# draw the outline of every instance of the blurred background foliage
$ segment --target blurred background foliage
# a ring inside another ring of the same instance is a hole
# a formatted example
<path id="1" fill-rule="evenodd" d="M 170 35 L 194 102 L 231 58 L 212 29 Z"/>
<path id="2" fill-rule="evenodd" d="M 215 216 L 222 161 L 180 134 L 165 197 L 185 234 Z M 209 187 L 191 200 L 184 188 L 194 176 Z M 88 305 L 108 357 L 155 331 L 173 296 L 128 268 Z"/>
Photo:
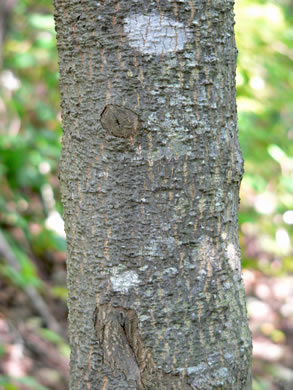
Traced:
<path id="1" fill-rule="evenodd" d="M 244 256 L 244 264 L 258 268 L 264 272 L 273 275 L 278 275 L 284 272 L 293 271 L 292 252 L 290 237 L 293 232 L 293 127 L 293 74 L 292 70 L 293 50 L 293 29 L 291 24 L 290 3 L 282 0 L 274 2 L 241 0 L 236 4 L 236 23 L 237 41 L 239 52 L 237 74 L 238 105 L 239 119 L 239 137 L 245 160 L 245 175 L 242 183 L 240 219 L 242 238 L 254 237 L 258 251 L 263 252 L 261 258 L 257 257 Z"/>
<path id="2" fill-rule="evenodd" d="M 51 0 L 2 0 L 0 7 L 0 52 L 3 56 L 0 71 L 0 272 L 0 389 L 14 390 L 31 389 L 51 389 L 62 390 L 67 388 L 69 350 L 66 333 L 65 242 L 58 182 L 58 161 L 60 153 L 61 137 L 57 57 L 52 5 Z M 292 4 L 291 0 L 237 0 L 236 5 L 236 38 L 239 51 L 237 77 L 239 136 L 245 160 L 245 174 L 241 186 L 240 227 L 240 241 L 243 253 L 244 278 L 248 297 L 248 308 L 254 339 L 254 390 L 293 389 L 293 268 L 291 239 L 293 230 L 293 78 L 292 64 L 293 48 Z M 5 29 L 3 43 L 1 37 Z"/>

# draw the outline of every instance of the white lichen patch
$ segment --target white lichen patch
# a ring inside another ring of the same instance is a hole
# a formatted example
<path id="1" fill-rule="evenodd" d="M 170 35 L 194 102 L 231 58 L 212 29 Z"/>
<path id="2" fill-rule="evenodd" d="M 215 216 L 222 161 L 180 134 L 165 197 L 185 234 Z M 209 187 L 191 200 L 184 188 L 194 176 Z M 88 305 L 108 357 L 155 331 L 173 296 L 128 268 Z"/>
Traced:
<path id="1" fill-rule="evenodd" d="M 230 267 L 234 270 L 240 270 L 240 259 L 238 254 L 236 250 L 234 245 L 230 242 L 231 243 L 228 243 L 226 250 Z"/>
<path id="2" fill-rule="evenodd" d="M 126 293 L 128 292 L 130 288 L 135 287 L 139 284 L 140 281 L 136 272 L 132 271 L 126 271 L 124 272 L 119 274 L 115 274 L 110 277 L 111 284 L 112 290 L 117 292 Z"/>
<path id="3" fill-rule="evenodd" d="M 195 374 L 197 374 L 197 375 L 201 373 L 206 372 L 208 368 L 206 364 L 204 363 L 202 363 L 196 366 L 184 367 L 180 367 L 176 369 L 176 372 L 181 373 L 181 372 L 185 372 L 188 376 Z"/>
<path id="4" fill-rule="evenodd" d="M 158 15 L 159 14 L 143 15 L 134 14 L 125 19 L 124 31 L 127 33 L 129 45 L 134 48 L 145 54 L 159 55 L 177 51 L 183 49 L 186 42 L 192 38 L 191 30 L 182 23 L 170 18 Z"/>

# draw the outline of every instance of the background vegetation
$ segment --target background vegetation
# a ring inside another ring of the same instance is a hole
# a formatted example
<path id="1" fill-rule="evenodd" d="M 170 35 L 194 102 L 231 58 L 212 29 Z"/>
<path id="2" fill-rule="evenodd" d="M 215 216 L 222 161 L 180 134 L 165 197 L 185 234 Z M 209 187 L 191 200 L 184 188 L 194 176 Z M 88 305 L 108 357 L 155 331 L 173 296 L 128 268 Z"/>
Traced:
<path id="1" fill-rule="evenodd" d="M 12 390 L 39 389 L 65 390 L 67 386 L 69 350 L 66 333 L 65 240 L 58 182 L 58 163 L 61 135 L 56 44 L 51 0 L 9 0 L 14 3 L 8 23 L 2 53 L 3 63 L 0 73 L 0 300 L 0 389 Z M 240 238 L 243 254 L 244 277 L 248 298 L 248 308 L 254 339 L 254 390 L 293 389 L 293 266 L 291 238 L 293 231 L 293 81 L 292 63 L 293 55 L 293 28 L 290 18 L 291 0 L 238 0 L 236 6 L 236 30 L 239 53 L 237 75 L 239 126 L 239 137 L 245 159 L 245 175 L 241 187 Z"/>

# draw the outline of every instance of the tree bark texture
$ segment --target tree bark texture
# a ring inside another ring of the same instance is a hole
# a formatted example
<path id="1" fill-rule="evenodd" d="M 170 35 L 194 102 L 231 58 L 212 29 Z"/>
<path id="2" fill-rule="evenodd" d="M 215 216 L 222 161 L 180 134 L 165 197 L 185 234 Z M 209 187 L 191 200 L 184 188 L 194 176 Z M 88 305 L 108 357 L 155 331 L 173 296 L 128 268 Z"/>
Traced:
<path id="1" fill-rule="evenodd" d="M 233 2 L 229 0 L 119 0 L 55 0 L 55 15 L 59 55 L 63 129 L 63 148 L 60 169 L 65 222 L 68 245 L 68 276 L 71 355 L 71 390 L 89 390 L 146 389 L 150 390 L 193 389 L 250 389 L 251 336 L 248 328 L 244 292 L 242 284 L 237 219 L 239 198 L 238 193 L 243 170 L 243 162 L 238 142 L 235 91 L 236 48 L 234 38 Z"/>

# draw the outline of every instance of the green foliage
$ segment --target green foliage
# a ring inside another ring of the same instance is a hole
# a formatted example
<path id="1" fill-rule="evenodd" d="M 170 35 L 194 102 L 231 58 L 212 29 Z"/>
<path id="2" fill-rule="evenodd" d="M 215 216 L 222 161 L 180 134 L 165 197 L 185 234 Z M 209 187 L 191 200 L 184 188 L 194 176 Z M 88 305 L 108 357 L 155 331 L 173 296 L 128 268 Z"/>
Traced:
<path id="1" fill-rule="evenodd" d="M 49 252 L 53 254 L 59 251 L 65 251 L 65 237 L 56 233 L 54 223 L 48 224 L 48 218 L 57 210 L 62 212 L 59 194 L 57 175 L 61 132 L 60 123 L 57 57 L 52 4 L 50 0 L 35 1 L 31 0 L 19 0 L 14 7 L 7 34 L 3 52 L 4 62 L 1 77 L 0 100 L 1 111 L 5 111 L 0 120 L 0 180 L 2 190 L 0 194 L 0 225 L 7 231 L 9 243 L 21 264 L 22 271 L 20 274 L 10 266 L 2 264 L 1 271 L 20 287 L 26 284 L 38 285 L 38 279 L 27 254 L 27 249 L 32 248 L 34 254 L 40 258 Z"/>
<path id="2" fill-rule="evenodd" d="M 51 291 L 54 296 L 63 300 L 66 302 L 68 297 L 68 291 L 66 287 L 64 286 L 54 286 Z"/>
<path id="3" fill-rule="evenodd" d="M 260 379 L 256 379 L 258 380 L 253 380 L 252 386 L 252 390 L 269 390 L 269 388 L 267 384 L 264 380 Z"/>
<path id="4" fill-rule="evenodd" d="M 293 234 L 292 221 L 286 217 L 285 212 L 293 209 L 293 145 L 292 141 L 293 137 L 292 123 L 293 115 L 293 91 L 292 62 L 293 55 L 292 46 L 293 28 L 290 22 L 289 4 L 286 0 L 273 2 L 262 0 L 255 1 L 247 0 L 238 0 L 236 4 L 236 31 L 237 45 L 239 50 L 237 76 L 239 131 L 240 142 L 245 160 L 245 175 L 242 183 L 240 216 L 241 230 L 241 241 L 244 248 L 247 241 L 253 239 L 255 243 L 255 254 L 262 254 L 263 261 L 248 259 L 244 249 L 244 263 L 269 273 L 275 274 L 293 270 L 289 265 L 288 258 L 292 258 L 292 249 L 290 238 Z"/>
<path id="5" fill-rule="evenodd" d="M 21 290 L 29 286 L 35 286 L 45 298 L 54 297 L 65 302 L 67 295 L 67 291 L 63 279 L 55 278 L 54 269 L 64 269 L 65 238 L 62 229 L 61 216 L 62 210 L 57 179 L 61 137 L 57 55 L 53 16 L 52 0 L 18 0 L 13 8 L 3 49 L 3 68 L 0 73 L 0 228 L 12 254 L 18 262 L 16 267 L 1 255 L 0 274 L 6 280 Z M 0 389 L 17 390 L 23 387 L 38 390 L 49 390 L 30 376 L 18 378 L 2 375 L 0 379 Z M 69 357 L 69 345 L 57 334 L 48 329 L 41 329 L 40 334 L 44 341 L 53 345 L 59 355 Z M 1 345 L 0 353 L 4 358 L 8 349 Z M 46 286 L 40 278 L 40 273 L 45 280 Z"/>
<path id="6" fill-rule="evenodd" d="M 17 385 L 17 383 L 25 385 L 29 388 L 33 390 L 49 390 L 48 388 L 41 385 L 32 377 L 28 376 L 23 377 L 19 378 L 12 378 L 8 376 L 6 376 L 0 375 L 0 386 L 1 386 L 6 390 L 19 390 L 19 388 Z"/>
<path id="7" fill-rule="evenodd" d="M 45 340 L 50 342 L 51 343 L 56 345 L 60 354 L 69 359 L 70 353 L 70 349 L 68 345 L 60 335 L 59 335 L 55 332 L 49 329 L 41 328 L 40 328 L 39 332 L 41 337 Z"/>
<path id="8" fill-rule="evenodd" d="M 4 234 L 4 237 L 7 236 L 7 241 L 14 256 L 18 264 L 17 269 L 16 267 L 4 262 L 5 263 L 0 264 L 0 273 L 4 276 L 11 280 L 12 283 L 17 286 L 23 288 L 28 285 L 32 285 L 36 287 L 41 287 L 41 282 L 37 275 L 36 271 L 34 266 L 24 251 L 19 248 L 11 239 L 10 237 Z"/>

